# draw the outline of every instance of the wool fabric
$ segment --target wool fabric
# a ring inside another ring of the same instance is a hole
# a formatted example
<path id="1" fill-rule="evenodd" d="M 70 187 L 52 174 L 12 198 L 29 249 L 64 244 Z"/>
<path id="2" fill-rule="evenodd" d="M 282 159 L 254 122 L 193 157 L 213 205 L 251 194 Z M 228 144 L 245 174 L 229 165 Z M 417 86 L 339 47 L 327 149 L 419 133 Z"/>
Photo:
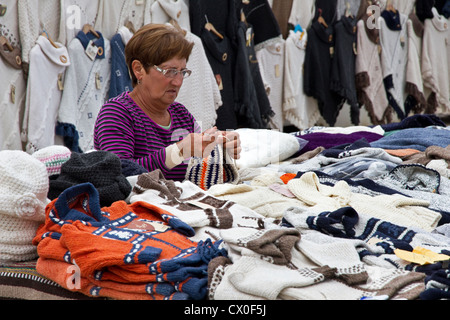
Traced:
<path id="1" fill-rule="evenodd" d="M 31 244 L 33 238 L 39 225 L 44 221 L 45 215 L 45 207 L 48 202 L 47 197 L 49 182 L 45 165 L 24 151 L 14 150 L 2 150 L 0 156 L 0 263 L 11 263 L 31 260 L 37 257 L 36 247 Z"/>
<path id="2" fill-rule="evenodd" d="M 50 181 L 50 186 L 48 195 L 49 199 L 54 200 L 66 189 L 75 185 L 88 182 L 92 183 L 99 192 L 100 202 L 102 206 L 111 205 L 114 201 L 123 200 L 128 196 L 131 191 L 131 185 L 122 173 L 122 165 L 120 160 L 115 154 L 105 151 L 94 151 L 83 154 L 73 152 L 70 158 L 61 167 L 61 172 L 57 178 Z"/>
<path id="3" fill-rule="evenodd" d="M 186 179 L 200 186 L 203 190 L 207 190 L 214 185 L 226 183 L 237 184 L 239 181 L 239 176 L 237 166 L 225 150 L 224 152 L 222 145 L 216 145 L 214 149 L 209 156 L 205 158 L 191 157 L 186 172 Z"/>
<path id="4" fill-rule="evenodd" d="M 7 6 L 7 11 L 2 17 L 2 27 L 0 31 L 0 36 L 5 36 L 13 48 L 13 51 L 5 50 L 0 50 L 0 58 L 5 62 L 0 64 L 0 92 L 0 150 L 22 150 L 22 145 L 20 133 L 21 123 L 20 125 L 21 111 L 24 107 L 26 96 L 26 81 L 24 78 L 24 73 L 22 67 L 22 58 L 19 39 L 19 22 L 17 18 L 18 12 L 18 1 L 8 0 L 1 3 Z M 11 99 L 13 91 L 15 99 Z"/>
<path id="5" fill-rule="evenodd" d="M 46 165 L 47 171 L 49 177 L 55 175 L 59 175 L 61 171 L 62 164 L 69 160 L 71 156 L 72 152 L 66 147 L 61 145 L 51 145 L 53 146 L 48 146 L 38 150 L 33 153 L 32 156 L 40 161 Z"/>
<path id="6" fill-rule="evenodd" d="M 194 299 L 202 299 L 206 293 L 206 281 L 202 281 L 209 260 L 216 256 L 225 255 L 224 250 L 219 248 L 220 242 L 212 243 L 211 240 L 197 243 L 187 238 L 195 234 L 192 228 L 168 212 L 146 202 L 139 202 L 129 205 L 124 201 L 117 201 L 108 207 L 100 207 L 98 191 L 91 183 L 83 183 L 67 189 L 47 206 L 45 222 L 36 233 L 33 243 L 38 246 L 39 259 L 51 259 L 78 265 L 80 272 L 80 276 L 89 280 L 100 281 L 94 291 L 81 291 L 91 296 L 108 296 L 108 290 L 102 293 L 101 284 L 104 280 L 106 289 L 112 280 L 116 285 L 108 288 L 123 292 L 126 287 L 122 284 L 170 283 L 177 288 L 178 292 L 184 292 Z M 155 299 L 149 294 L 148 299 Z"/>

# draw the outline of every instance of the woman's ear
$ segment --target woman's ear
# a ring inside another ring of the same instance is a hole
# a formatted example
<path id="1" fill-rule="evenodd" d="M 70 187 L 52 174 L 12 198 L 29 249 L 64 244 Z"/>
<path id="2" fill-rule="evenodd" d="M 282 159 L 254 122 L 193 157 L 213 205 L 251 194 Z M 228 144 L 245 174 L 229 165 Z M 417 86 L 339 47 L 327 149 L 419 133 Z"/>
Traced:
<path id="1" fill-rule="evenodd" d="M 135 76 L 137 80 L 138 80 L 142 79 L 145 74 L 145 69 L 140 61 L 136 60 L 135 59 L 132 63 L 132 69 L 133 73 Z"/>

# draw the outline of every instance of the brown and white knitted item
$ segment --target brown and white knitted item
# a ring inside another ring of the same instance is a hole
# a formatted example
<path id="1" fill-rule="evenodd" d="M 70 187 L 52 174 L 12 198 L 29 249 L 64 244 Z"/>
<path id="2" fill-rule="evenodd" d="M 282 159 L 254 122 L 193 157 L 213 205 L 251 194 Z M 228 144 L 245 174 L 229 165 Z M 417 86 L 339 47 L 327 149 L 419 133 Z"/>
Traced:
<path id="1" fill-rule="evenodd" d="M 264 228 L 266 224 L 272 224 L 274 219 L 268 219 L 252 210 L 246 207 L 228 200 L 222 200 L 215 197 L 204 191 L 200 187 L 189 181 L 180 182 L 178 181 L 166 180 L 159 170 L 139 175 L 131 193 L 129 198 L 129 202 L 145 201 L 162 208 L 176 216 L 184 222 L 197 230 L 203 228 L 210 228 L 218 236 L 218 230 L 241 226 L 252 228 Z"/>

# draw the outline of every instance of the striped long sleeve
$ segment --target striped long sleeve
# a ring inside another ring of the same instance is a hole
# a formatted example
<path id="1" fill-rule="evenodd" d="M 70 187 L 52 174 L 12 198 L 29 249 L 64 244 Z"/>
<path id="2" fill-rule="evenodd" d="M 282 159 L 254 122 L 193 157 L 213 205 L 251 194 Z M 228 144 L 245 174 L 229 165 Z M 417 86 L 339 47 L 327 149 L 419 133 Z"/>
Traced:
<path id="1" fill-rule="evenodd" d="M 171 145 L 181 140 L 190 133 L 197 132 L 202 132 L 191 113 L 182 105 L 178 103 L 172 104 L 168 110 L 171 116 L 171 125 L 169 129 L 165 129 L 157 124 L 143 112 L 143 111 L 132 99 L 126 91 L 115 98 L 111 99 L 102 106 L 97 118 L 94 133 L 94 146 L 96 150 L 104 150 L 112 152 L 116 154 L 122 159 L 128 159 L 134 161 L 150 171 L 160 169 L 164 175 L 166 179 L 170 179 L 180 181 L 184 180 L 187 166 L 186 161 L 171 169 L 166 166 L 166 148 Z"/>

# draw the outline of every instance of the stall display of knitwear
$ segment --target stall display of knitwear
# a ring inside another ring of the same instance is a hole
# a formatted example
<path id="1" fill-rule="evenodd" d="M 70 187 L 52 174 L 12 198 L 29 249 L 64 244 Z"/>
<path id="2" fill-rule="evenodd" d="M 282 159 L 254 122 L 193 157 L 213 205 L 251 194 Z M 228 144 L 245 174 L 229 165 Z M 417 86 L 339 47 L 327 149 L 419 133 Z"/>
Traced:
<path id="1" fill-rule="evenodd" d="M 450 0 L 301 0 L 198 0 L 194 1 L 136 0 L 1 0 L 0 7 L 0 115 L 0 300 L 181 300 L 186 301 L 363 300 L 441 300 L 450 298 L 450 71 Z M 110 97 L 132 90 L 123 55 L 124 47 L 137 28 L 149 23 L 171 23 L 185 30 L 187 38 L 196 44 L 187 66 L 195 72 L 179 93 L 178 102 L 185 104 L 204 130 L 215 125 L 221 130 L 235 129 L 240 135 L 242 150 L 239 160 L 223 162 L 226 152 L 217 147 L 207 159 L 191 158 L 184 182 L 166 179 L 160 170 L 150 171 L 130 160 L 122 160 L 114 153 L 92 149 L 93 124 L 100 106 Z M 86 56 L 85 49 L 90 42 L 99 48 L 96 55 Z M 215 26 L 216 34 L 205 29 L 206 21 Z M 349 125 L 339 126 L 341 117 L 347 118 Z M 370 123 L 361 123 L 366 112 Z M 345 105 L 350 111 L 343 115 Z"/>
<path id="2" fill-rule="evenodd" d="M 59 146 L 49 147 L 32 155 L 22 151 L 0 150 L 1 213 L 0 218 L 0 298 L 11 299 L 205 300 L 340 300 L 385 299 L 432 300 L 448 298 L 450 249 L 450 128 L 436 115 L 416 115 L 397 123 L 372 127 L 314 127 L 293 133 L 282 133 L 274 130 L 254 129 L 240 130 L 244 154 L 233 164 L 240 181 L 201 187 L 188 179 L 182 182 L 166 180 L 159 170 L 148 172 L 107 152 L 95 151 L 85 154 L 71 153 Z"/>

